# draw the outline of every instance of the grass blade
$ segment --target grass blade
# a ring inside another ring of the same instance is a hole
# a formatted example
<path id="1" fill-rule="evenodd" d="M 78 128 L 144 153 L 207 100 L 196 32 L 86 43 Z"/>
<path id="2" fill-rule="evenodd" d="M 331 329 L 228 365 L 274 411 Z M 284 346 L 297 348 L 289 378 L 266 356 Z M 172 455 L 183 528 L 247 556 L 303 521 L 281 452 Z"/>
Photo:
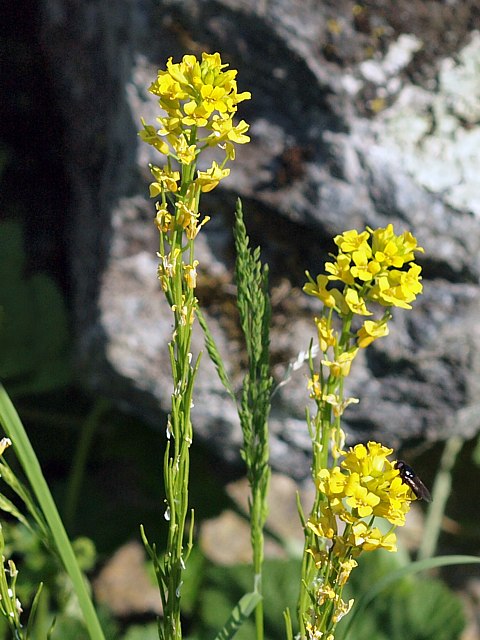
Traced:
<path id="1" fill-rule="evenodd" d="M 237 632 L 244 622 L 251 614 L 258 604 L 262 599 L 262 597 L 259 593 L 254 591 L 246 594 L 242 597 L 234 608 L 228 620 L 220 632 L 216 635 L 214 640 L 231 640 Z"/>

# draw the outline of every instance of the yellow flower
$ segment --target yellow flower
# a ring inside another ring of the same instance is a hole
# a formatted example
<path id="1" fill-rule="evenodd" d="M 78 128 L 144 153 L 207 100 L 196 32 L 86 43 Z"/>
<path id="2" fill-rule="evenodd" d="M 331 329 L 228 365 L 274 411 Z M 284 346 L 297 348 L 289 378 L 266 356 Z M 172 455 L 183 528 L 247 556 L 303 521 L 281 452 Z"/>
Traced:
<path id="1" fill-rule="evenodd" d="M 195 239 L 199 232 L 202 227 L 210 220 L 210 216 L 205 216 L 202 221 L 198 224 L 198 217 L 192 217 L 189 224 L 185 229 L 187 238 L 191 240 Z"/>
<path id="2" fill-rule="evenodd" d="M 188 95 L 184 88 L 188 83 L 185 75 L 181 70 L 181 64 L 172 64 L 172 58 L 170 57 L 167 62 L 167 71 L 159 70 L 157 74 L 157 79 L 150 85 L 149 89 L 150 93 L 169 100 L 173 101 L 185 99 Z M 186 55 L 183 60 L 186 61 L 187 57 Z"/>
<path id="3" fill-rule="evenodd" d="M 411 489 L 402 480 L 399 475 L 388 481 L 384 487 L 380 485 L 377 491 L 381 499 L 380 503 L 374 508 L 374 516 L 383 517 L 395 526 L 403 526 L 405 523 L 406 515 L 410 508 L 410 503 L 415 497 L 412 493 Z"/>
<path id="4" fill-rule="evenodd" d="M 339 426 L 331 431 L 331 451 L 333 460 L 335 464 L 340 457 L 345 455 L 344 447 L 346 438 L 345 433 Z M 359 401 L 353 398 L 348 398 L 343 404 L 346 406 L 352 402 L 357 402 Z M 336 417 L 340 417 L 343 413 L 343 408 L 338 409 L 339 414 L 338 416 L 334 406 L 333 412 Z"/>
<path id="5" fill-rule="evenodd" d="M 364 486 L 362 486 L 360 476 L 356 473 L 352 473 L 348 478 L 345 488 L 346 502 L 352 509 L 356 509 L 359 516 L 362 518 L 372 515 L 374 507 L 379 504 L 380 499 L 376 494 L 371 492 Z"/>
<path id="6" fill-rule="evenodd" d="M 238 125 L 234 126 L 231 118 L 222 118 L 218 116 L 213 116 L 212 121 L 212 126 L 213 134 L 206 139 L 210 145 L 215 145 L 227 140 L 240 144 L 244 144 L 250 141 L 250 136 L 245 135 L 249 128 L 249 125 L 243 120 L 240 121 Z"/>
<path id="7" fill-rule="evenodd" d="M 324 633 L 318 629 L 316 625 L 308 621 L 305 626 L 306 631 L 308 635 L 307 636 L 308 640 L 324 640 Z M 330 635 L 327 639 L 326 637 L 325 640 L 335 640 Z"/>
<path id="8" fill-rule="evenodd" d="M 424 252 L 423 248 L 417 246 L 417 241 L 410 232 L 406 232 L 399 236 L 395 235 L 392 224 L 388 224 L 386 228 L 380 228 L 373 231 L 369 229 L 372 233 L 372 251 L 376 260 L 384 266 L 391 266 L 401 268 L 405 264 L 414 260 L 414 251 Z"/>
<path id="9" fill-rule="evenodd" d="M 356 230 L 349 230 L 340 235 L 337 235 L 334 239 L 335 243 L 343 253 L 351 253 L 362 248 L 371 255 L 371 250 L 368 244 L 368 240 L 370 236 L 370 232 L 366 231 L 359 234 Z"/>
<path id="10" fill-rule="evenodd" d="M 222 86 L 214 86 L 210 84 L 204 84 L 200 90 L 202 101 L 202 105 L 209 116 L 215 109 L 220 113 L 225 113 L 228 109 L 225 99 L 227 92 Z"/>
<path id="11" fill-rule="evenodd" d="M 332 617 L 332 621 L 336 623 L 336 622 L 340 621 L 343 617 L 349 613 L 354 603 L 354 599 L 353 598 L 348 601 L 348 603 L 344 602 L 340 597 L 337 602 L 336 607 L 334 613 Z M 333 635 L 332 638 L 333 640 Z"/>
<path id="12" fill-rule="evenodd" d="M 307 388 L 311 391 L 309 397 L 312 399 L 320 400 L 322 397 L 322 393 L 319 375 L 317 374 L 313 374 L 312 378 L 308 380 Z"/>
<path id="13" fill-rule="evenodd" d="M 340 397 L 334 394 L 329 394 L 321 396 L 324 401 L 332 406 L 333 415 L 336 417 L 340 417 L 344 412 L 347 407 L 351 404 L 357 404 L 359 401 L 359 399 L 351 397 L 341 400 Z"/>
<path id="14" fill-rule="evenodd" d="M 203 127 L 207 126 L 209 113 L 208 111 L 203 103 L 199 105 L 193 100 L 184 105 L 184 110 L 187 115 L 181 118 L 182 123 L 187 126 Z"/>
<path id="15" fill-rule="evenodd" d="M 152 174 L 156 180 L 156 182 L 150 184 L 150 197 L 156 197 L 165 191 L 175 193 L 179 187 L 177 183 L 180 179 L 180 174 L 178 171 L 174 171 L 167 167 L 161 169 L 154 165 L 150 164 L 149 167 Z"/>
<path id="16" fill-rule="evenodd" d="M 172 229 L 173 218 L 166 207 L 156 203 L 157 213 L 155 219 L 155 224 L 162 233 L 166 233 Z"/>
<path id="17" fill-rule="evenodd" d="M 352 313 L 355 313 L 359 315 L 372 315 L 372 313 L 367 309 L 364 298 L 360 297 L 356 290 L 351 288 L 347 288 L 344 296 L 345 298 L 345 302 Z"/>
<path id="18" fill-rule="evenodd" d="M 365 551 L 370 551 L 382 548 L 386 549 L 387 551 L 394 552 L 397 550 L 396 543 L 396 537 L 395 533 L 391 532 L 384 535 L 382 533 L 377 527 L 369 528 L 365 522 L 360 521 L 352 526 L 352 536 L 355 546 L 361 547 Z"/>
<path id="19" fill-rule="evenodd" d="M 169 149 L 168 145 L 159 135 L 155 128 L 151 125 L 146 124 L 143 118 L 141 121 L 144 128 L 138 135 L 143 141 L 157 149 L 158 151 L 164 155 L 169 155 Z"/>
<path id="20" fill-rule="evenodd" d="M 223 113 L 235 113 L 238 103 L 251 97 L 249 92 L 238 93 L 235 78 L 237 74 L 236 70 L 222 71 L 228 64 L 222 64 L 219 53 L 209 54 L 203 53 L 201 62 L 193 55 L 185 55 L 180 63 L 173 63 L 172 58 L 168 60 L 165 71 L 159 69 L 156 81 L 152 84 L 149 90 L 160 98 L 160 105 L 169 112 L 179 108 L 180 102 L 185 101 L 184 109 L 187 119 L 191 117 L 208 119 L 213 112 Z"/>
<path id="21" fill-rule="evenodd" d="M 188 165 L 195 161 L 196 156 L 197 152 L 197 148 L 195 144 L 191 145 L 187 144 L 186 140 L 184 136 L 180 136 L 176 141 L 174 145 L 175 151 L 179 162 L 182 164 Z"/>
<path id="22" fill-rule="evenodd" d="M 315 296 L 321 300 L 326 307 L 335 307 L 336 301 L 332 291 L 327 291 L 328 277 L 324 275 L 318 275 L 316 281 L 314 281 L 308 272 L 305 272 L 309 281 L 304 285 L 303 290 L 307 295 Z"/>
<path id="23" fill-rule="evenodd" d="M 370 281 L 381 271 L 381 267 L 379 263 L 376 259 L 370 260 L 371 251 L 369 246 L 367 245 L 358 250 L 353 252 L 352 256 L 354 264 L 351 268 L 351 274 L 356 278 L 364 282 Z"/>
<path id="24" fill-rule="evenodd" d="M 201 188 L 202 192 L 208 192 L 214 189 L 222 179 L 228 176 L 230 172 L 230 169 L 221 169 L 214 160 L 209 170 L 205 171 L 198 171 L 197 176 L 198 176 L 194 183 L 198 184 Z"/>
<path id="25" fill-rule="evenodd" d="M 335 262 L 329 262 L 325 263 L 325 271 L 331 275 L 327 276 L 329 280 L 338 280 L 350 285 L 354 283 L 354 278 L 351 271 L 351 257 L 343 253 L 339 253 Z"/>
<path id="26" fill-rule="evenodd" d="M 385 275 L 380 276 L 368 294 L 369 298 L 385 306 L 394 306 L 407 309 L 412 309 L 409 303 L 415 300 L 417 294 L 422 292 L 421 275 L 421 267 L 414 263 L 407 271 L 391 270 Z"/>
<path id="27" fill-rule="evenodd" d="M 167 136 L 167 139 L 174 145 L 179 137 L 183 136 L 182 126 L 182 113 L 177 109 L 170 113 L 168 117 L 161 117 L 156 119 L 163 127 L 158 131 L 159 135 Z"/>
<path id="28" fill-rule="evenodd" d="M 319 344 L 321 351 L 325 353 L 329 347 L 335 346 L 336 342 L 336 338 L 333 330 L 328 322 L 327 318 L 323 317 L 319 318 L 315 317 L 314 321 L 317 327 L 318 336 Z"/>
<path id="29" fill-rule="evenodd" d="M 357 342 L 359 348 L 365 348 L 371 344 L 375 340 L 381 337 L 387 336 L 389 332 L 389 329 L 385 319 L 379 320 L 381 321 L 366 320 L 362 326 L 357 332 L 358 341 Z"/>
<path id="30" fill-rule="evenodd" d="M 308 520 L 306 526 L 316 535 L 321 538 L 332 539 L 337 535 L 337 521 L 332 511 L 325 507 L 322 510 L 322 514 L 316 521 Z"/>
<path id="31" fill-rule="evenodd" d="M 172 279 L 175 275 L 178 258 L 180 254 L 180 249 L 175 249 L 166 255 L 162 256 L 157 252 L 157 256 L 161 259 L 160 260 L 157 271 L 157 278 L 161 281 L 162 287 L 165 291 L 168 289 L 168 280 Z"/>
<path id="32" fill-rule="evenodd" d="M 351 572 L 354 568 L 358 566 L 358 563 L 352 558 L 350 558 L 340 562 L 339 566 L 340 570 L 339 571 L 337 580 L 340 586 L 345 585 L 349 577 Z"/>
<path id="33" fill-rule="evenodd" d="M 183 265 L 184 272 L 184 276 L 187 283 L 187 285 L 190 289 L 194 289 L 196 286 L 197 277 L 197 273 L 196 268 L 199 264 L 197 260 L 195 260 L 192 265 Z"/>
<path id="34" fill-rule="evenodd" d="M 332 361 L 326 360 L 322 360 L 321 363 L 326 366 L 330 369 L 330 374 L 335 377 L 339 377 L 341 376 L 345 377 L 349 375 L 352 363 L 354 359 L 358 352 L 358 348 L 353 348 L 348 351 L 341 353 L 336 360 Z"/>
<path id="35" fill-rule="evenodd" d="M 375 442 L 368 442 L 367 446 L 359 444 L 350 449 L 342 463 L 342 467 L 356 473 L 365 478 L 382 476 L 386 467 L 393 470 L 393 464 L 386 457 L 392 454 L 393 450 Z"/>
<path id="36" fill-rule="evenodd" d="M 307 554 L 311 555 L 314 561 L 316 568 L 320 568 L 325 566 L 329 561 L 329 557 L 328 552 L 310 548 L 306 550 Z"/>
<path id="37" fill-rule="evenodd" d="M 395 466 L 387 457 L 393 451 L 378 443 L 369 442 L 367 446 L 360 444 L 350 449 L 341 465 L 350 475 L 345 490 L 345 494 L 352 494 L 353 498 L 360 503 L 364 497 L 364 492 L 354 492 L 351 488 L 357 482 L 369 492 L 374 494 L 379 498 L 375 505 L 370 499 L 364 501 L 372 507 L 372 515 L 385 518 L 394 525 L 403 525 L 405 521 L 405 516 L 409 509 L 412 497 L 409 487 L 403 483 Z M 352 499 L 348 506 L 355 506 Z"/>
<path id="38" fill-rule="evenodd" d="M 347 479 L 347 475 L 343 473 L 339 466 L 335 466 L 331 469 L 321 469 L 317 477 L 318 486 L 321 492 L 330 497 L 343 496 Z"/>
<path id="39" fill-rule="evenodd" d="M 194 320 L 195 316 L 194 306 L 190 305 L 190 306 L 185 303 L 185 295 L 182 295 L 182 304 L 178 305 L 174 304 L 171 308 L 175 315 L 179 324 L 183 326 L 192 325 Z"/>
<path id="40" fill-rule="evenodd" d="M 186 230 L 190 225 L 191 226 L 194 220 L 197 220 L 200 214 L 191 208 L 184 202 L 180 201 L 175 204 L 177 210 L 176 217 L 176 223 Z"/>

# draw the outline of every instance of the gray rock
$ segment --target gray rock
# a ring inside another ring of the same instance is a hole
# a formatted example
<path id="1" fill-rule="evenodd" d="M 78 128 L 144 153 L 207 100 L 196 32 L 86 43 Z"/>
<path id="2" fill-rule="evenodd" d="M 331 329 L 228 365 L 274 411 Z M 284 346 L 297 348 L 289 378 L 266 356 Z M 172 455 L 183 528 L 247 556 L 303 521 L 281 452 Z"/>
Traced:
<path id="1" fill-rule="evenodd" d="M 478 431 L 479 374 L 478 295 L 480 233 L 477 174 L 480 144 L 478 65 L 480 58 L 480 34 L 470 30 L 476 2 L 435 4 L 425 23 L 425 2 L 383 3 L 359 10 L 354 2 L 318 3 L 310 1 L 180 0 L 80 3 L 64 0 L 44 0 L 41 30 L 44 49 L 67 127 L 66 153 L 72 196 L 70 207 L 78 372 L 90 390 L 101 392 L 163 429 L 169 406 L 170 382 L 166 343 L 171 330 L 169 313 L 156 280 L 156 232 L 153 225 L 153 205 L 148 199 L 148 161 L 159 161 L 137 137 L 141 116 L 152 123 L 157 112 L 147 87 L 168 57 L 217 50 L 238 72 L 239 89 L 252 91 L 253 101 L 241 105 L 241 116 L 251 123 L 252 142 L 239 150 L 230 178 L 204 200 L 203 211 L 213 217 L 199 237 L 198 253 L 201 264 L 198 295 L 236 385 L 241 379 L 242 346 L 234 309 L 232 217 L 236 195 L 243 197 L 249 232 L 270 265 L 273 302 L 272 357 L 276 379 L 281 381 L 289 361 L 307 348 L 314 329 L 315 301 L 301 294 L 305 269 L 318 274 L 332 246 L 331 236 L 349 228 L 394 224 L 397 231 L 411 230 L 425 249 L 423 260 L 425 292 L 411 312 L 397 311 L 388 338 L 374 344 L 361 358 L 348 381 L 348 392 L 362 400 L 345 414 L 350 441 L 377 438 L 390 445 L 424 438 L 434 442 L 456 432 L 468 438 Z M 308 474 L 309 440 L 304 419 L 307 371 L 305 365 L 275 394 L 271 421 L 273 466 L 299 478 Z M 237 460 L 241 438 L 235 411 L 204 354 L 193 413 L 196 434 L 229 460 Z M 193 341 L 197 352 L 203 348 L 199 331 Z"/>

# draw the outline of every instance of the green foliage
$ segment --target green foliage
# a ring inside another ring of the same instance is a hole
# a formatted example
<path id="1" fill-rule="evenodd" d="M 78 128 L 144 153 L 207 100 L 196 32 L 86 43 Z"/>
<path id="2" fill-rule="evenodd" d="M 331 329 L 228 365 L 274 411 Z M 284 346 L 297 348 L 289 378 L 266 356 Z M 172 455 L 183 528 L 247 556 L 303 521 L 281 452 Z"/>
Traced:
<path id="1" fill-rule="evenodd" d="M 205 318 L 199 306 L 196 310 L 197 319 L 204 333 L 205 345 L 208 354 L 217 371 L 219 378 L 227 392 L 234 402 L 236 402 L 236 398 L 234 390 L 215 342 L 212 334 L 208 326 Z"/>
<path id="2" fill-rule="evenodd" d="M 77 599 L 61 565 L 54 554 L 48 551 L 33 528 L 26 528 L 21 524 L 5 523 L 3 526 L 6 542 L 5 548 L 2 552 L 7 558 L 14 557 L 17 565 L 20 569 L 16 579 L 16 594 L 24 610 L 20 617 L 24 627 L 31 633 L 24 637 L 46 638 L 50 629 L 52 640 L 64 639 L 88 640 L 89 636 L 85 630 L 85 626 L 78 609 Z M 24 624 L 28 619 L 28 627 Z M 109 625 L 105 624 L 104 629 Z"/>
<path id="3" fill-rule="evenodd" d="M 7 382 L 11 395 L 15 396 L 49 391 L 66 384 L 70 376 L 68 356 L 69 338 L 67 314 L 61 293 L 50 277 L 40 273 L 27 274 L 22 231 L 20 223 L 6 220 L 0 224 L 0 378 Z"/>
<path id="4" fill-rule="evenodd" d="M 129 628 L 129 629 L 123 638 L 123 640 L 158 640 L 158 628 L 157 624 L 148 624 L 150 625 L 142 626 L 136 625 Z"/>
<path id="5" fill-rule="evenodd" d="M 230 640 L 236 635 L 238 631 L 248 619 L 251 614 L 258 606 L 263 597 L 257 591 L 256 591 L 245 594 L 233 608 L 226 623 L 215 637 L 215 640 Z"/>
<path id="6" fill-rule="evenodd" d="M 223 625 L 231 613 L 233 604 L 239 600 L 251 587 L 251 568 L 247 565 L 238 565 L 230 567 L 223 567 L 210 565 L 205 572 L 204 582 L 200 594 L 198 610 L 196 618 L 200 622 L 199 628 L 194 631 L 196 640 L 210 640 Z M 300 572 L 300 566 L 298 560 L 266 560 L 264 565 L 263 586 L 263 596 L 265 619 L 265 639 L 270 640 L 277 640 L 284 636 L 283 625 L 283 610 L 295 600 L 298 594 L 298 583 Z M 251 619 L 247 619 L 235 636 L 235 640 L 252 640 L 255 636 L 255 622 Z M 188 640 L 194 640 L 190 636 Z"/>
<path id="7" fill-rule="evenodd" d="M 476 442 L 474 449 L 472 453 L 472 460 L 474 464 L 478 467 L 480 467 L 480 436 L 478 436 Z"/>
<path id="8" fill-rule="evenodd" d="M 364 607 L 351 626 L 350 632 L 346 637 L 345 632 L 349 617 L 340 623 L 336 635 L 336 640 L 458 640 L 465 625 L 461 602 L 441 581 L 433 578 L 408 575 L 383 590 L 368 606 Z M 399 557 L 385 552 L 364 556 L 358 568 L 352 572 L 349 583 L 349 595 L 357 598 L 368 591 L 376 581 L 396 571 L 402 563 Z"/>
<path id="9" fill-rule="evenodd" d="M 104 640 L 104 635 L 95 610 L 82 573 L 76 558 L 71 544 L 34 450 L 23 425 L 8 395 L 0 383 L 0 422 L 5 432 L 13 443 L 16 454 L 38 504 L 40 519 L 36 521 L 41 525 L 43 520 L 48 531 L 48 535 L 71 580 L 90 635 L 91 640 Z M 35 509 L 31 513 L 35 518 Z M 24 504 L 29 505 L 28 499 Z"/>

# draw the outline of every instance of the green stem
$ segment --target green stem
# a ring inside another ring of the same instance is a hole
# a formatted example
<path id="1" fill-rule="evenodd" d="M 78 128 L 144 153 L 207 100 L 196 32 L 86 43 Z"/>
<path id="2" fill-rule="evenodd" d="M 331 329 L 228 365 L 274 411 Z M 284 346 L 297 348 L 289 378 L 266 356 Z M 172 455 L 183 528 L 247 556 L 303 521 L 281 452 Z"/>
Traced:
<path id="1" fill-rule="evenodd" d="M 451 492 L 452 472 L 456 459 L 463 445 L 463 440 L 461 436 L 456 435 L 449 438 L 446 442 L 440 463 L 440 467 L 437 473 L 432 491 L 433 500 L 429 508 L 425 525 L 425 529 L 418 555 L 419 560 L 431 558 L 435 553 L 436 548 L 441 529 L 441 523 L 444 515 L 447 502 Z"/>
<path id="2" fill-rule="evenodd" d="M 104 635 L 87 588 L 85 578 L 80 569 L 68 537 L 30 441 L 17 413 L 4 388 L 0 383 L 0 420 L 8 436 L 12 440 L 14 448 L 24 472 L 43 512 L 60 557 L 71 580 L 81 608 L 89 635 L 92 640 L 104 640 Z"/>
<path id="3" fill-rule="evenodd" d="M 263 640 L 264 636 L 264 618 L 263 597 L 258 603 L 255 609 L 256 640 Z M 255 591 L 262 595 L 261 574 L 255 574 L 259 581 L 255 580 Z"/>
<path id="4" fill-rule="evenodd" d="M 160 630 L 161 638 L 165 640 L 182 640 L 181 617 L 181 601 L 182 575 L 192 544 L 192 529 L 190 530 L 188 544 L 184 554 L 184 545 L 189 496 L 189 475 L 190 465 L 189 450 L 194 436 L 190 417 L 194 382 L 199 364 L 199 358 L 193 366 L 191 353 L 192 325 L 190 320 L 195 308 L 195 299 L 193 293 L 187 286 L 184 278 L 182 261 L 183 249 L 181 244 L 182 236 L 178 232 L 172 241 L 172 255 L 178 250 L 175 267 L 175 272 L 171 281 L 171 298 L 174 303 L 174 332 L 169 347 L 173 389 L 171 411 L 169 418 L 170 439 L 167 445 L 164 461 L 164 475 L 167 509 L 168 533 L 166 549 L 162 562 L 157 564 L 157 573 L 164 609 L 164 614 Z M 193 246 L 190 246 L 190 256 L 193 262 Z"/>
<path id="5" fill-rule="evenodd" d="M 75 516 L 77 509 L 80 492 L 84 477 L 87 460 L 93 438 L 102 416 L 110 407 L 110 402 L 102 398 L 98 398 L 93 407 L 87 416 L 79 431 L 79 441 L 75 453 L 67 484 L 66 496 L 64 506 L 64 519 L 67 530 L 72 531 L 74 526 Z"/>

